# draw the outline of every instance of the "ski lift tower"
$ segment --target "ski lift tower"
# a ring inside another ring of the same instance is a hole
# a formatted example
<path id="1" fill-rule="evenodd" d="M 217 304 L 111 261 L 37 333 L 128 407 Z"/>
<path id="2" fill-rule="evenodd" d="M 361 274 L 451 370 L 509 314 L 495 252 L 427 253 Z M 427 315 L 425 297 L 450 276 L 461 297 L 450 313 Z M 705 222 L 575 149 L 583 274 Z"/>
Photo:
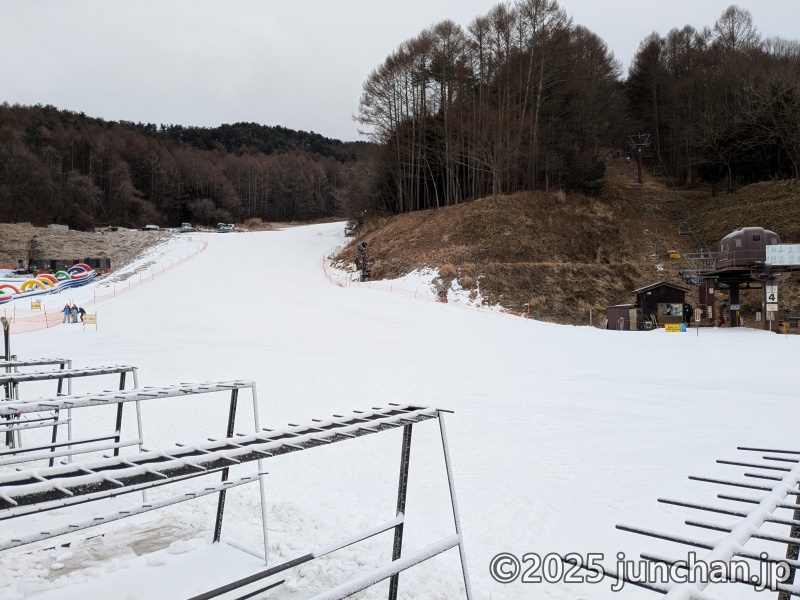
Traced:
<path id="1" fill-rule="evenodd" d="M 644 150 L 651 147 L 652 138 L 651 134 L 637 134 L 629 136 L 629 145 L 634 156 L 637 162 L 637 183 L 642 186 L 643 183 L 643 158 Z"/>

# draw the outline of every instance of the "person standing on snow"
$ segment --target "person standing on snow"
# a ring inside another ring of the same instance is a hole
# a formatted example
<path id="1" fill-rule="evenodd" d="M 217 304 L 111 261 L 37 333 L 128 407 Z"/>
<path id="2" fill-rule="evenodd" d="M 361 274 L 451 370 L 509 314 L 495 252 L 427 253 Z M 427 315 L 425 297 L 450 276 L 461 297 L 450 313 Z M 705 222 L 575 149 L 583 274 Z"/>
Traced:
<path id="1" fill-rule="evenodd" d="M 73 323 L 77 323 L 78 321 L 78 311 L 77 307 L 73 302 L 71 309 L 71 322 Z"/>
<path id="2" fill-rule="evenodd" d="M 68 323 L 70 319 L 71 312 L 71 308 L 68 302 L 63 309 L 62 311 L 64 315 L 62 323 Z"/>
<path id="3" fill-rule="evenodd" d="M 84 315 L 86 314 L 85 308 L 84 310 L 82 307 L 79 307 L 78 310 L 80 320 L 82 323 L 84 319 Z"/>

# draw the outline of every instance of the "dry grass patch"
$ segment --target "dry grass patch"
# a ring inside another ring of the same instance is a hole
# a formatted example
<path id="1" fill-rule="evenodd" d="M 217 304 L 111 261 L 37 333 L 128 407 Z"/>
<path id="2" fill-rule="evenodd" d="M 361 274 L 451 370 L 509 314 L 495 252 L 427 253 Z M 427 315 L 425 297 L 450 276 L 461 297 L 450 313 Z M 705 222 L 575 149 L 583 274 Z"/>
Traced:
<path id="1" fill-rule="evenodd" d="M 687 267 L 686 262 L 656 255 L 668 248 L 682 253 L 699 251 L 694 237 L 679 235 L 679 224 L 689 210 L 702 238 L 711 246 L 739 226 L 758 225 L 778 232 L 785 243 L 800 243 L 800 184 L 793 182 L 766 183 L 747 187 L 736 193 L 711 199 L 710 188 L 685 191 L 670 189 L 667 179 L 645 176 L 644 185 L 635 185 L 635 166 L 618 160 L 608 161 L 603 192 L 597 197 L 556 192 L 524 192 L 492 199 L 486 198 L 455 206 L 397 216 L 369 218 L 353 241 L 367 241 L 374 279 L 396 278 L 419 268 L 439 269 L 440 285 L 456 280 L 463 289 L 479 290 L 486 303 L 498 303 L 511 311 L 522 312 L 529 303 L 536 318 L 563 323 L 587 323 L 589 307 L 597 312 L 610 305 L 634 301 L 632 289 L 662 280 L 682 285 L 677 271 Z M 800 313 L 800 276 L 796 276 L 782 287 L 781 306 Z M 351 244 L 337 256 L 349 263 L 357 253 Z M 746 307 L 761 301 L 748 292 L 742 300 Z M 690 291 L 689 302 L 697 303 L 695 290 Z"/>

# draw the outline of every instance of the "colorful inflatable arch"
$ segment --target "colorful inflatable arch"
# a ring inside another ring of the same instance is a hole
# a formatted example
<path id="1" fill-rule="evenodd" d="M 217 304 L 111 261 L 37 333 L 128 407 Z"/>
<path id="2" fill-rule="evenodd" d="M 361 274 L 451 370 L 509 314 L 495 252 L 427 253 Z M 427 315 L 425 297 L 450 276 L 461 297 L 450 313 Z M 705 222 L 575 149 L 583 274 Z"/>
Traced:
<path id="1" fill-rule="evenodd" d="M 24 292 L 32 290 L 34 287 L 38 286 L 43 290 L 48 291 L 49 289 L 47 285 L 37 278 L 26 280 L 20 287 L 20 291 Z"/>
<path id="2" fill-rule="evenodd" d="M 35 278 L 25 280 L 18 286 L 7 282 L 0 282 L 0 302 L 4 303 L 19 298 L 57 292 L 68 288 L 85 285 L 96 277 L 96 272 L 84 263 L 79 263 L 65 271 L 59 271 L 54 274 L 41 274 Z"/>
<path id="3" fill-rule="evenodd" d="M 89 272 L 93 269 L 87 265 L 83 263 L 77 263 L 71 267 L 67 270 L 69 274 L 73 276 L 80 274 L 84 272 Z"/>
<path id="4" fill-rule="evenodd" d="M 21 293 L 20 289 L 19 289 L 13 285 L 9 284 L 5 283 L 7 284 L 0 284 L 0 289 L 12 289 L 14 294 L 19 294 Z"/>

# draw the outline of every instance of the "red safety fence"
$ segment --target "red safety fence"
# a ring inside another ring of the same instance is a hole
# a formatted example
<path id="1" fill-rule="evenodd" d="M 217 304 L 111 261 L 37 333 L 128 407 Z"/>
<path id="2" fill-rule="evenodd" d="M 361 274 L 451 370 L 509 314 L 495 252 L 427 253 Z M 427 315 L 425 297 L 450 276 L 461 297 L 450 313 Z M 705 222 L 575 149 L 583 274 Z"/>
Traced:
<path id="1" fill-rule="evenodd" d="M 41 302 L 42 310 L 34 310 L 20 309 L 15 305 L 11 307 L 3 307 L 0 312 L 12 325 L 11 330 L 13 334 L 24 333 L 54 327 L 65 322 L 62 305 L 46 307 L 45 298 L 36 296 L 32 300 Z M 159 267 L 152 267 L 147 274 L 139 273 L 133 275 L 124 281 L 110 284 L 111 291 L 99 294 L 96 287 L 92 298 L 81 303 L 83 309 L 100 304 L 139 287 L 164 275 L 177 266 L 196 256 L 207 248 L 208 242 L 201 239 L 197 248 L 179 259 L 171 259 L 169 264 L 164 263 Z"/>

